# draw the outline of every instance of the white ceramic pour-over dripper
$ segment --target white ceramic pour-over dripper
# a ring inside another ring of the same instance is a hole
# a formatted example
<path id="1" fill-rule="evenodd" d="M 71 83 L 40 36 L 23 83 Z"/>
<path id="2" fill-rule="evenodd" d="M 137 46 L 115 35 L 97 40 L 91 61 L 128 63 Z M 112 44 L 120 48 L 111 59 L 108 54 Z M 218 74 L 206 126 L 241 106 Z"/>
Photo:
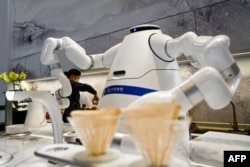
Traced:
<path id="1" fill-rule="evenodd" d="M 73 111 L 69 120 L 70 123 L 78 135 L 85 148 L 85 150 L 74 155 L 74 160 L 79 163 L 90 164 L 99 162 L 105 162 L 114 160 L 120 158 L 120 153 L 117 149 L 109 148 L 113 138 L 119 121 L 120 111 L 119 109 L 111 108 L 96 110 L 83 110 Z"/>
<path id="2" fill-rule="evenodd" d="M 97 156 L 100 155 L 105 154 L 107 150 L 109 147 L 114 135 L 119 120 L 119 116 L 105 116 L 105 115 L 101 117 L 92 117 L 81 115 L 83 116 L 73 117 L 69 118 L 69 121 L 73 128 L 76 132 L 80 138 L 81 141 L 84 145 L 89 155 Z M 90 112 L 88 111 L 82 111 L 85 112 Z M 94 111 L 97 112 L 99 111 Z"/>

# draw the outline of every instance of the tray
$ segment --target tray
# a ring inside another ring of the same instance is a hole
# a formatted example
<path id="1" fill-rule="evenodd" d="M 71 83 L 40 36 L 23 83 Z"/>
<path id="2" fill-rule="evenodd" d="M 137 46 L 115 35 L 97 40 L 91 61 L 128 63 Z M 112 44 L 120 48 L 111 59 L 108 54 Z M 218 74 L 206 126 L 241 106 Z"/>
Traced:
<path id="1" fill-rule="evenodd" d="M 120 153 L 118 149 L 113 148 L 109 148 L 107 152 L 109 153 L 105 156 L 100 156 L 99 158 L 95 158 L 86 156 L 84 146 L 80 145 L 70 144 L 52 144 L 41 147 L 35 151 L 35 155 L 39 157 L 47 159 L 51 162 L 56 164 L 56 163 L 60 164 L 67 165 L 90 167 L 136 167 L 146 167 L 146 165 L 143 161 L 143 158 L 139 155 L 132 154 Z M 173 158 L 171 162 L 170 167 L 182 166 L 183 167 L 189 167 L 189 164 L 188 164 L 182 160 L 181 159 Z"/>
<path id="2" fill-rule="evenodd" d="M 118 167 L 123 164 L 123 167 L 124 167 L 124 164 L 129 164 L 137 160 L 141 159 L 141 157 L 139 156 L 132 156 L 128 155 L 124 156 L 123 154 L 121 157 L 121 154 L 119 150 L 113 148 L 109 148 L 106 155 L 105 156 L 93 157 L 86 156 L 84 146 L 80 145 L 70 144 L 50 144 L 45 146 L 41 147 L 35 151 L 35 155 L 39 157 L 47 159 L 51 162 L 54 163 L 72 165 L 76 166 L 99 167 L 105 166 L 114 167 Z"/>

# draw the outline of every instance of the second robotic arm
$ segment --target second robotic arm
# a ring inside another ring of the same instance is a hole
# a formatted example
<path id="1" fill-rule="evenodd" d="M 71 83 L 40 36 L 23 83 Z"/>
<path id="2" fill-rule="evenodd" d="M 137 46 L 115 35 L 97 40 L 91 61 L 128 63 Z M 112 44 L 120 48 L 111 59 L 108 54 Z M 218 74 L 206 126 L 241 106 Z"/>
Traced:
<path id="1" fill-rule="evenodd" d="M 197 72 L 186 80 L 180 85 L 168 91 L 160 91 L 152 93 L 147 94 L 141 97 L 133 103 L 128 106 L 133 107 L 139 106 L 145 103 L 154 102 L 156 103 L 169 102 L 175 99 L 182 107 L 183 114 L 190 109 L 197 105 L 202 101 L 206 101 L 209 107 L 216 110 L 225 107 L 231 100 L 235 92 L 240 81 L 240 76 L 236 78 L 234 82 L 230 85 L 224 81 L 220 74 L 214 68 L 210 67 L 205 67 Z"/>
<path id="2" fill-rule="evenodd" d="M 237 89 L 241 79 L 241 74 L 239 69 L 228 49 L 229 43 L 229 37 L 220 35 L 215 37 L 202 36 L 198 37 L 195 33 L 189 32 L 175 39 L 171 39 L 167 36 L 159 34 L 152 35 L 150 39 L 150 44 L 153 51 L 163 59 L 170 61 L 184 54 L 189 59 L 191 64 L 196 67 L 201 69 L 178 86 L 169 91 L 161 91 L 144 95 L 129 106 L 130 107 L 138 106 L 144 103 L 155 101 L 156 102 L 162 102 L 174 99 L 182 105 L 183 111 L 187 111 L 204 100 L 212 109 L 220 109 L 226 106 L 231 100 Z"/>

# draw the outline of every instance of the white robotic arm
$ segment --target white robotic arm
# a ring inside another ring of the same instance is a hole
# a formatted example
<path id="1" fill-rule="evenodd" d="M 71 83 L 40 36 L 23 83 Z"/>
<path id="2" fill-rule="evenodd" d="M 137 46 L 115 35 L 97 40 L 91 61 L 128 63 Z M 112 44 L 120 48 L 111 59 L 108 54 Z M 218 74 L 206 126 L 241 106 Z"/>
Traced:
<path id="1" fill-rule="evenodd" d="M 49 38 L 45 40 L 42 50 L 40 59 L 42 64 L 47 65 L 54 66 L 54 64 L 60 63 L 58 57 L 54 52 L 57 50 L 61 50 L 64 49 L 67 57 L 71 62 L 81 69 L 99 68 L 102 67 L 110 67 L 118 49 L 120 45 L 120 44 L 115 45 L 104 53 L 103 54 L 87 55 L 85 49 L 83 48 L 69 37 L 58 38 Z M 53 71 L 53 66 L 52 69 Z"/>
<path id="2" fill-rule="evenodd" d="M 169 101 L 173 99 L 177 100 L 182 105 L 182 109 L 186 111 L 204 100 L 205 100 L 212 109 L 220 109 L 226 106 L 230 102 L 236 91 L 241 80 L 241 76 L 239 68 L 229 51 L 229 37 L 221 35 L 213 37 L 205 36 L 198 36 L 191 32 L 189 32 L 175 39 L 172 39 L 165 35 L 159 34 L 155 34 L 151 36 L 150 41 L 151 48 L 153 52 L 166 61 L 170 61 L 184 54 L 189 59 L 191 64 L 196 67 L 203 68 L 190 77 L 180 85 L 169 91 L 161 91 L 147 94 L 141 97 L 130 105 L 129 107 L 137 106 L 151 101 L 160 102 Z"/>
<path id="3" fill-rule="evenodd" d="M 87 55 L 85 49 L 83 48 L 69 37 L 65 37 L 61 38 L 47 38 L 44 43 L 41 53 L 40 60 L 42 64 L 47 65 L 48 65 L 52 76 L 56 77 L 58 79 L 62 86 L 62 88 L 56 91 L 56 97 L 59 103 L 62 107 L 66 107 L 69 105 L 69 101 L 65 97 L 69 96 L 72 92 L 70 83 L 68 79 L 64 74 L 61 68 L 60 62 L 58 56 L 55 52 L 58 50 L 60 50 L 64 49 L 67 57 L 70 61 L 81 69 L 99 68 L 104 67 L 108 68 L 111 67 L 113 60 L 115 57 L 117 51 L 120 46 L 120 44 L 115 45 L 104 53 L 103 54 Z"/>
<path id="4" fill-rule="evenodd" d="M 86 56 L 86 53 L 84 49 L 79 45 L 71 39 L 68 37 L 63 37 L 63 38 L 56 39 L 58 38 L 47 38 L 44 43 L 41 54 L 40 60 L 42 64 L 47 65 L 52 65 L 58 63 L 60 63 L 58 57 L 54 52 L 57 50 L 60 50 L 65 49 L 66 55 L 68 59 L 78 66 L 81 66 L 82 69 L 89 68 L 91 65 L 91 58 L 88 56 Z"/>
<path id="5" fill-rule="evenodd" d="M 172 39 L 165 35 L 159 34 L 153 34 L 150 39 L 150 44 L 152 49 L 157 55 L 166 60 L 170 61 L 182 55 L 186 56 L 192 65 L 197 68 L 202 68 L 206 66 L 210 66 L 215 68 L 220 72 L 226 70 L 235 63 L 235 61 L 230 52 L 228 48 L 230 44 L 230 41 L 228 37 L 224 35 L 219 35 L 214 37 L 210 36 L 198 36 L 192 32 L 188 32 L 175 39 Z M 234 76 L 229 76 L 232 77 Z"/>
<path id="6" fill-rule="evenodd" d="M 56 50 L 60 49 L 60 48 L 63 44 L 63 40 L 61 39 L 49 38 L 45 40 L 41 53 L 40 60 L 43 65 L 49 65 L 49 68 L 52 76 L 56 77 L 60 82 L 62 84 L 62 88 L 56 91 L 55 94 L 58 101 L 61 107 L 66 107 L 69 105 L 69 101 L 66 97 L 70 95 L 72 91 L 70 83 L 66 76 L 64 74 L 61 68 L 58 57 L 54 52 Z"/>

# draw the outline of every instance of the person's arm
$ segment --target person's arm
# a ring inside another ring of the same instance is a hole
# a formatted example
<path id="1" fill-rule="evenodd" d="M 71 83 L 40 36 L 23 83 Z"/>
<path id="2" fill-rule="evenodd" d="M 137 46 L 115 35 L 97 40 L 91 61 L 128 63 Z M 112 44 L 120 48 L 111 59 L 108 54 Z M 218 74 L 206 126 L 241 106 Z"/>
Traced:
<path id="1" fill-rule="evenodd" d="M 72 83 L 74 84 L 77 91 L 81 92 L 85 92 L 86 91 L 94 95 L 98 93 L 97 92 L 91 85 L 83 83 L 77 82 Z"/>
<path id="2" fill-rule="evenodd" d="M 92 103 L 95 105 L 97 105 L 99 101 L 99 98 L 96 90 L 90 85 L 83 83 L 75 82 L 76 86 L 79 92 L 80 91 L 86 91 L 94 95 L 93 100 L 92 98 Z"/>

